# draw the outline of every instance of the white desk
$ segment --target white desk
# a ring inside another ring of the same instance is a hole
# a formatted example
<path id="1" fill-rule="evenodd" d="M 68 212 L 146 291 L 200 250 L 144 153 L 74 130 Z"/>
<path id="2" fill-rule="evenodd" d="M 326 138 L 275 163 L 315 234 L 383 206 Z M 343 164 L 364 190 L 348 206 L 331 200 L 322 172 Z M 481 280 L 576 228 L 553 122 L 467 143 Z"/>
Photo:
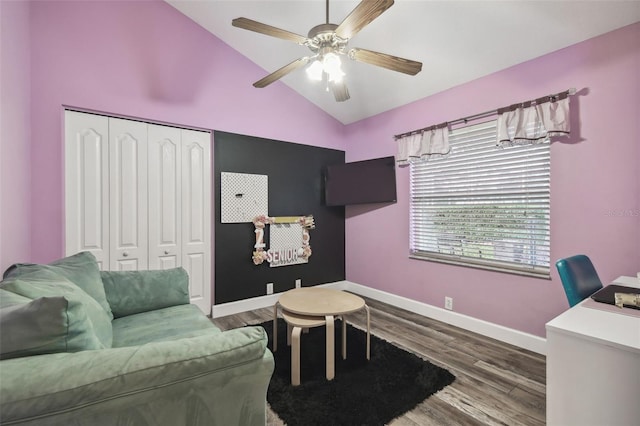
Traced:
<path id="1" fill-rule="evenodd" d="M 629 426 L 640 425 L 640 317 L 585 307 L 586 300 L 566 311 L 546 324 L 547 348 L 546 418 L 548 426 L 605 426 Z M 640 283 L 636 277 L 620 277 L 613 283 L 633 287 L 640 288 Z"/>

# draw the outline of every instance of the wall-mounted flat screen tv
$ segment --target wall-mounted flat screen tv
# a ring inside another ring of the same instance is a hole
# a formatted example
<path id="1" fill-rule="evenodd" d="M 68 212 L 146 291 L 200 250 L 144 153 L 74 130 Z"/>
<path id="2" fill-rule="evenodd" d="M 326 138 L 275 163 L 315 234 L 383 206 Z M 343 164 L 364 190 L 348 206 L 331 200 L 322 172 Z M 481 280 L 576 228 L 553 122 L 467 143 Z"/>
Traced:
<path id="1" fill-rule="evenodd" d="M 324 173 L 325 203 L 329 206 L 341 206 L 355 204 L 396 202 L 396 185 L 395 162 L 394 156 L 327 166 Z"/>

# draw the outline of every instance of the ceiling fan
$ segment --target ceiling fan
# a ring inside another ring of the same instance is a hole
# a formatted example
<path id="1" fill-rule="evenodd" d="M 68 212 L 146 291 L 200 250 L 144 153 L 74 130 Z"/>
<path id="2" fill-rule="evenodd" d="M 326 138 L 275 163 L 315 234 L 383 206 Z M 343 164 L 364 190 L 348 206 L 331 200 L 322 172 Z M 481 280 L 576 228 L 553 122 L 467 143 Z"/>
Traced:
<path id="1" fill-rule="evenodd" d="M 412 75 L 416 74 L 422 70 L 422 63 L 374 51 L 358 48 L 347 49 L 347 44 L 352 37 L 394 4 L 394 0 L 362 0 L 350 14 L 338 25 L 329 23 L 329 0 L 326 0 L 326 23 L 315 26 L 309 32 L 307 37 L 242 17 L 233 19 L 232 25 L 236 27 L 291 41 L 308 47 L 313 54 L 297 59 L 254 83 L 254 87 L 263 88 L 295 70 L 311 63 L 307 70 L 309 77 L 314 80 L 324 80 L 333 93 L 336 101 L 341 102 L 348 100 L 350 96 L 343 78 L 344 74 L 341 69 L 340 55 L 345 55 L 353 60 Z"/>

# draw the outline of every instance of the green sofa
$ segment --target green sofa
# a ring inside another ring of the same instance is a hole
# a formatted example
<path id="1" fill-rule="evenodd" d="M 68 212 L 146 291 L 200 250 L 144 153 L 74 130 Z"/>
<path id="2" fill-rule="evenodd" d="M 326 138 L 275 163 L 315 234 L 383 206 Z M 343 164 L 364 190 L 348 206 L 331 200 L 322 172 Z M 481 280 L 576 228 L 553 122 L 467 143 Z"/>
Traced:
<path id="1" fill-rule="evenodd" d="M 0 424 L 5 425 L 190 425 L 264 425 L 266 421 L 266 393 L 274 366 L 273 356 L 267 348 L 267 335 L 262 327 L 246 327 L 222 332 L 195 306 L 189 304 L 188 277 L 183 268 L 161 271 L 101 272 L 92 253 L 82 252 L 47 265 L 17 264 L 8 269 L 0 286 Z"/>

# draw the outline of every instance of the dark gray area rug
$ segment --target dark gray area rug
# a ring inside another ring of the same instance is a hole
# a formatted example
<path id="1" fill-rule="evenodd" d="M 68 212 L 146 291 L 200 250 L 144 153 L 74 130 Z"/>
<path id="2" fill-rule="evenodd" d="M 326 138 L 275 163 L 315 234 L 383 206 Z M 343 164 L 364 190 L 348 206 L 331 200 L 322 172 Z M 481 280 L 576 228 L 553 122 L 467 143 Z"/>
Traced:
<path id="1" fill-rule="evenodd" d="M 267 399 L 271 407 L 288 426 L 373 425 L 385 425 L 393 419 L 412 409 L 431 395 L 453 382 L 455 378 L 450 372 L 418 357 L 371 334 L 371 361 L 366 361 L 366 333 L 347 324 L 347 360 L 341 358 L 341 321 L 336 321 L 335 365 L 336 371 L 335 380 L 327 381 L 325 377 L 325 327 L 316 327 L 301 335 L 301 385 L 296 387 L 291 386 L 291 349 L 286 344 L 286 325 L 283 319 L 278 319 L 278 351 L 274 353 L 275 369 L 268 391 Z M 269 347 L 273 348 L 273 338 L 272 321 L 261 323 L 269 335 Z"/>

